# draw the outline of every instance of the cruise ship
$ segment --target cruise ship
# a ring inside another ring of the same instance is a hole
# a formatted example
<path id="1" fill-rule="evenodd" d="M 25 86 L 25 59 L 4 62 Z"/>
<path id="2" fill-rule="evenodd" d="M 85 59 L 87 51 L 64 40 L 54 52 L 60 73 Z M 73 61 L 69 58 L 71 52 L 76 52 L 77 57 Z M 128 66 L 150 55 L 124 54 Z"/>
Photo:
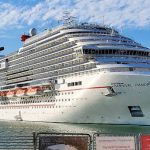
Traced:
<path id="1" fill-rule="evenodd" d="M 0 120 L 18 120 L 29 121 L 52 122 L 75 123 L 97 123 L 120 124 L 131 124 L 150 125 L 150 50 L 131 39 L 122 35 L 116 29 L 103 25 L 84 23 L 78 24 L 69 24 L 60 26 L 53 29 L 49 29 L 45 30 L 41 33 L 37 34 L 36 29 L 33 28 L 28 35 L 22 35 L 23 46 L 17 51 L 8 55 L 0 57 Z"/>

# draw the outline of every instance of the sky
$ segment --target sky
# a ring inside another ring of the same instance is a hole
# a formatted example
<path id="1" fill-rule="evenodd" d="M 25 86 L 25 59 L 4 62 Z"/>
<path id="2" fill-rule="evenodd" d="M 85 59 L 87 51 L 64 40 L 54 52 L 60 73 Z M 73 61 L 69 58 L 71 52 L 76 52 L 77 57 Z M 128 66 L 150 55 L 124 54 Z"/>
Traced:
<path id="1" fill-rule="evenodd" d="M 0 53 L 5 55 L 15 51 L 22 47 L 22 43 L 20 38 L 23 33 L 28 34 L 28 31 L 32 28 L 36 28 L 38 33 L 39 33 L 47 29 L 55 28 L 56 26 L 60 25 L 62 19 L 66 11 L 70 13 L 70 15 L 76 17 L 76 22 L 87 22 L 91 23 L 104 24 L 116 28 L 122 35 L 127 36 L 131 38 L 145 46 L 150 48 L 150 0 L 0 0 L 0 46 L 4 46 L 5 50 Z"/>

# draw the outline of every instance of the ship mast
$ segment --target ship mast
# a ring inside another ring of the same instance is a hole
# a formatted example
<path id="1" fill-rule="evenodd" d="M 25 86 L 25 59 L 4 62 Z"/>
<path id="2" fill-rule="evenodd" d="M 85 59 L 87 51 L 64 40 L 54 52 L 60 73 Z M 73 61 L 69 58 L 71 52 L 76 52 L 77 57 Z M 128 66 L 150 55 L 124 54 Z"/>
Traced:
<path id="1" fill-rule="evenodd" d="M 68 26 L 72 25 L 75 25 L 76 23 L 76 17 L 69 15 L 71 14 L 67 11 L 65 11 L 63 17 L 62 16 L 62 21 L 64 25 L 70 25 Z"/>

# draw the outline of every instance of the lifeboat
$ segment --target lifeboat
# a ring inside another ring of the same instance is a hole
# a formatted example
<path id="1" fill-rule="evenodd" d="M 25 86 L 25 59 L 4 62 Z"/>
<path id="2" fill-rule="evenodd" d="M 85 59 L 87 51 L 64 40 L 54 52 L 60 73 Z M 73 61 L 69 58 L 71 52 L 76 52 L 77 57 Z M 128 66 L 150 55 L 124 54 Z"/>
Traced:
<path id="1" fill-rule="evenodd" d="M 2 97 L 6 96 L 7 91 L 0 91 L 0 96 L 4 96 Z"/>
<path id="2" fill-rule="evenodd" d="M 28 87 L 27 94 L 27 95 L 32 96 L 37 95 L 41 95 L 42 91 L 43 90 L 39 87 L 30 87 L 29 89 Z"/>
<path id="3" fill-rule="evenodd" d="M 8 91 L 6 94 L 6 96 L 10 98 L 10 97 L 14 97 L 16 93 L 16 91 L 14 90 L 10 90 L 12 91 Z"/>
<path id="4" fill-rule="evenodd" d="M 21 97 L 22 96 L 26 96 L 26 93 L 27 89 L 25 88 L 20 88 L 16 90 L 16 96 Z"/>

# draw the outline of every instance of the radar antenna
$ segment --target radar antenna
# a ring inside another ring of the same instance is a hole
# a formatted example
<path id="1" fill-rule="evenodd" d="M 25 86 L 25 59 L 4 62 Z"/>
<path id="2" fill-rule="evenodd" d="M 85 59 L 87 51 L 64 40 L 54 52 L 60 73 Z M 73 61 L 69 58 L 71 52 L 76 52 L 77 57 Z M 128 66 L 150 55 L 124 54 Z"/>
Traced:
<path id="1" fill-rule="evenodd" d="M 123 34 L 123 30 L 124 26 L 122 24 L 120 27 L 120 33 Z"/>
<path id="2" fill-rule="evenodd" d="M 103 16 L 103 27 L 105 24 L 105 16 L 103 14 L 102 18 Z"/>
<path id="3" fill-rule="evenodd" d="M 76 23 L 76 19 L 77 21 L 76 17 L 69 15 L 71 14 L 67 11 L 65 11 L 62 19 L 64 25 L 75 25 Z"/>
<path id="4" fill-rule="evenodd" d="M 114 28 L 112 26 L 111 28 L 111 36 L 114 36 L 115 34 Z"/>

